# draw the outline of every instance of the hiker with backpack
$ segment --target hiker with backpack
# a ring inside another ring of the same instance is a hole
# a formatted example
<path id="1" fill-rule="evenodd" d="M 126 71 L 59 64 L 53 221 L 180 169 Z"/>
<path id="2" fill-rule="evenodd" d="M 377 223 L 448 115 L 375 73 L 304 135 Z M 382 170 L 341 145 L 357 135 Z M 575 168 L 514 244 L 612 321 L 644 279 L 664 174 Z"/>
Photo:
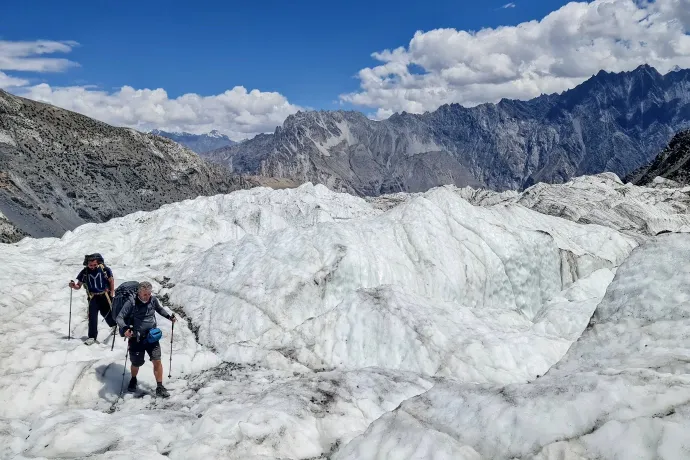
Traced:
<path id="1" fill-rule="evenodd" d="M 75 290 L 79 290 L 83 286 L 85 287 L 89 303 L 88 306 L 88 338 L 85 342 L 86 346 L 98 342 L 97 338 L 98 334 L 98 313 L 104 318 L 111 329 L 117 324 L 110 314 L 111 310 L 111 300 L 114 296 L 114 285 L 115 281 L 113 275 L 112 270 L 104 264 L 103 257 L 97 253 L 96 254 L 86 255 L 83 264 L 86 267 L 80 271 L 76 278 L 76 282 L 70 281 L 69 286 Z"/>
<path id="2" fill-rule="evenodd" d="M 137 390 L 137 376 L 140 366 L 144 364 L 146 352 L 153 365 L 154 374 L 157 384 L 156 395 L 165 398 L 169 397 L 169 393 L 163 385 L 163 366 L 161 360 L 161 348 L 159 342 L 163 333 L 158 329 L 155 314 L 157 312 L 174 323 L 177 319 L 174 315 L 169 314 L 161 305 L 157 297 L 152 295 L 152 285 L 148 282 L 142 282 L 138 284 L 137 294 L 127 300 L 117 314 L 116 320 L 124 336 L 128 339 L 128 347 L 131 358 L 131 379 L 128 386 L 128 391 L 132 392 Z"/>

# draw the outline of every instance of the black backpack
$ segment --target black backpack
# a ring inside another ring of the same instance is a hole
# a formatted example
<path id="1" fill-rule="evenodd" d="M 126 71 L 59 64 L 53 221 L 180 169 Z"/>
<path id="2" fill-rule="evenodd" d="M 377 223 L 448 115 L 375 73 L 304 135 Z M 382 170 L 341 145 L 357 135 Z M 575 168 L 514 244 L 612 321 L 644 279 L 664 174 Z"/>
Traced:
<path id="1" fill-rule="evenodd" d="M 114 299 L 112 300 L 111 311 L 112 318 L 115 320 L 126 302 L 131 299 L 135 299 L 138 289 L 139 281 L 128 281 L 119 285 L 116 289 Z M 123 329 L 119 331 L 121 336 L 125 333 Z"/>

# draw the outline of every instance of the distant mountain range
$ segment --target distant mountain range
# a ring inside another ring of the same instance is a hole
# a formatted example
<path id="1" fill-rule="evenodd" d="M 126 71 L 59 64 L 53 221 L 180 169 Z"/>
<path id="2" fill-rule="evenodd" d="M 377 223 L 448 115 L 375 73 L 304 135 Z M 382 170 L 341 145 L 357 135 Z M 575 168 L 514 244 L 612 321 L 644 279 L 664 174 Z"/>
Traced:
<path id="1" fill-rule="evenodd" d="M 117 128 L 76 113 L 9 94 L 0 90 L 0 241 L 14 241 L 26 234 L 37 237 L 62 235 L 66 231 L 88 222 L 100 222 L 140 210 L 153 210 L 165 204 L 199 196 L 225 193 L 254 184 L 233 175 L 224 167 L 207 163 L 193 152 L 168 139 L 125 128 Z"/>
<path id="2" fill-rule="evenodd" d="M 197 153 L 202 153 L 228 146 L 236 145 L 230 138 L 216 130 L 203 134 L 198 135 L 185 132 L 168 132 L 155 129 L 149 133 L 164 137 L 172 140 L 184 146 Z"/>
<path id="3" fill-rule="evenodd" d="M 364 195 L 377 195 L 401 191 L 423 191 L 442 184 L 469 185 L 499 190 L 523 189 L 537 182 L 563 183 L 576 176 L 611 171 L 622 177 L 650 162 L 678 130 L 690 127 L 690 69 L 677 69 L 664 75 L 648 65 L 643 65 L 632 71 L 617 73 L 600 72 L 578 86 L 560 94 L 543 95 L 529 101 L 507 100 L 467 108 L 457 104 L 444 105 L 434 112 L 416 115 L 402 112 L 382 121 L 375 121 L 358 112 L 340 111 L 301 112 L 291 116 L 272 134 L 263 134 L 239 144 L 200 154 L 205 158 L 227 166 L 236 173 L 260 175 L 302 182 L 322 183 L 335 190 Z"/>
<path id="4" fill-rule="evenodd" d="M 630 72 L 614 73 L 600 72 L 574 89 L 525 101 L 506 100 L 470 108 L 451 103 L 425 115 L 397 114 L 385 121 L 374 121 L 357 112 L 336 111 L 300 112 L 291 116 L 272 134 L 263 134 L 241 143 L 199 154 L 219 164 L 206 162 L 178 143 L 180 138 L 196 137 L 198 150 L 204 141 L 233 142 L 215 131 L 203 136 L 157 131 L 147 134 L 126 128 L 115 128 L 82 115 L 0 91 L 0 242 L 15 241 L 24 236 L 57 236 L 86 222 L 100 222 L 139 210 L 151 210 L 168 203 L 260 185 L 291 187 L 309 181 L 354 194 L 375 196 L 398 191 L 420 192 L 441 184 L 469 185 L 497 190 L 524 189 L 537 182 L 563 183 L 573 177 L 610 171 L 637 184 L 649 184 L 657 175 L 688 184 L 690 145 L 690 117 L 690 70 L 677 69 L 663 76 L 647 65 Z"/>

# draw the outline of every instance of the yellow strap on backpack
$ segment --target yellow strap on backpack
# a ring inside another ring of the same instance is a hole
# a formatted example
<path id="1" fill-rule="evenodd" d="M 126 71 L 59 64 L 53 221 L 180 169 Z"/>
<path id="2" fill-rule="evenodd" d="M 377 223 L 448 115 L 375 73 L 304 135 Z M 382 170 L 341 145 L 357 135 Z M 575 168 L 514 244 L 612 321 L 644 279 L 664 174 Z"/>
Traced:
<path id="1" fill-rule="evenodd" d="M 106 280 L 109 281 L 110 279 L 107 272 L 106 268 L 104 264 L 98 264 L 96 268 L 100 268 L 104 275 Z M 89 292 L 88 285 L 88 281 L 82 284 L 84 285 L 87 295 L 89 301 L 95 296 Z M 111 301 L 112 300 L 108 297 L 107 288 L 105 294 L 108 301 L 110 307 L 112 307 Z M 87 269 L 88 271 L 88 266 Z M 88 272 L 87 275 L 88 277 Z"/>

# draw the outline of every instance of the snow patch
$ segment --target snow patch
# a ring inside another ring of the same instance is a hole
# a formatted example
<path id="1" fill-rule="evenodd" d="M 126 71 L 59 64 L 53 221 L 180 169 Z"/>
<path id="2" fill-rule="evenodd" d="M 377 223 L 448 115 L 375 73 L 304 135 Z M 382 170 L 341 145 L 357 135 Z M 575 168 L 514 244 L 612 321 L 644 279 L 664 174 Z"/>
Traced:
<path id="1" fill-rule="evenodd" d="M 0 143 L 3 143 L 11 145 L 17 148 L 17 144 L 13 137 L 8 132 L 0 130 Z"/>

